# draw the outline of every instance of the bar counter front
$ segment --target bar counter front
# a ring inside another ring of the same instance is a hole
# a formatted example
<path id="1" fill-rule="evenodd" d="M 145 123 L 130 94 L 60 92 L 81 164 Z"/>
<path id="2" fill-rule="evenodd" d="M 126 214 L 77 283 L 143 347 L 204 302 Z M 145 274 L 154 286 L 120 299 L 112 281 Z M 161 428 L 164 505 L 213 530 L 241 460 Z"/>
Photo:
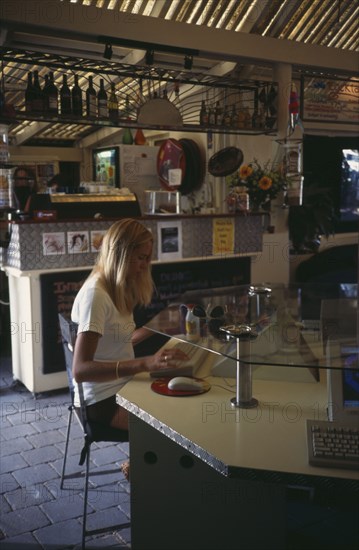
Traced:
<path id="1" fill-rule="evenodd" d="M 167 347 L 189 340 L 183 332 L 181 304 L 195 303 L 206 310 L 199 337 L 191 344 L 207 351 L 207 355 L 195 377 L 203 382 L 203 393 L 174 395 L 168 388 L 169 375 L 158 379 L 146 374 L 134 377 L 118 394 L 118 402 L 130 412 L 130 449 L 132 549 L 241 549 L 289 549 L 288 499 L 293 497 L 309 504 L 313 495 L 347 505 L 355 503 L 351 509 L 354 519 L 351 533 L 342 533 L 343 548 L 351 548 L 355 520 L 358 509 L 359 474 L 357 469 L 317 466 L 308 463 L 307 420 L 325 421 L 329 413 L 328 378 L 342 370 L 342 352 L 328 352 L 328 346 L 354 345 L 356 354 L 355 377 L 358 373 L 357 284 L 351 287 L 350 296 L 319 299 L 324 289 L 310 289 L 308 297 L 317 297 L 320 325 L 314 330 L 306 329 L 301 299 L 308 289 L 281 286 L 257 289 L 248 285 L 237 289 L 183 295 L 180 302 L 160 312 L 147 325 L 152 331 L 170 336 Z M 236 338 L 224 336 L 223 326 L 232 329 L 246 323 L 257 333 L 250 344 L 242 337 L 238 347 Z M 238 378 L 250 388 L 246 403 L 238 401 Z M 209 312 L 216 307 L 223 308 L 223 317 L 215 324 Z M 354 429 L 358 430 L 358 402 L 351 420 Z"/>

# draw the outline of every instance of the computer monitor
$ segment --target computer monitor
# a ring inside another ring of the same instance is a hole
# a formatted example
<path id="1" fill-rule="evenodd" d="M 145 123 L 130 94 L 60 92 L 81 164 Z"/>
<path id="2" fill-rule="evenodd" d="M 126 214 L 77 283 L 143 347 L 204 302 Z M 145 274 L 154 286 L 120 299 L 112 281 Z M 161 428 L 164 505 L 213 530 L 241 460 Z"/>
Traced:
<path id="1" fill-rule="evenodd" d="M 328 387 L 328 419 L 332 421 L 347 421 L 355 423 L 359 426 L 359 345 L 356 341 L 340 342 L 329 338 L 326 349 L 327 359 L 330 367 L 327 371 Z"/>

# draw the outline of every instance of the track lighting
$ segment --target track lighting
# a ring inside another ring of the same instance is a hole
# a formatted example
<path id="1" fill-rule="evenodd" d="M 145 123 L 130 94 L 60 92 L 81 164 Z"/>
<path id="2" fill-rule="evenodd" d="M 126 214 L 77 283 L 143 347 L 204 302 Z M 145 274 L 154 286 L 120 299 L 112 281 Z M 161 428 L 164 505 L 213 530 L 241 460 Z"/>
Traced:
<path id="1" fill-rule="evenodd" d="M 113 54 L 112 45 L 110 44 L 106 44 L 105 47 L 103 56 L 104 58 L 109 60 L 111 59 Z"/>
<path id="2" fill-rule="evenodd" d="M 184 60 L 184 68 L 190 70 L 192 69 L 193 63 L 193 56 L 189 55 L 185 55 Z"/>
<path id="3" fill-rule="evenodd" d="M 147 66 L 148 65 L 153 65 L 154 61 L 154 50 L 152 49 L 148 49 L 146 52 L 146 56 L 145 57 Z"/>

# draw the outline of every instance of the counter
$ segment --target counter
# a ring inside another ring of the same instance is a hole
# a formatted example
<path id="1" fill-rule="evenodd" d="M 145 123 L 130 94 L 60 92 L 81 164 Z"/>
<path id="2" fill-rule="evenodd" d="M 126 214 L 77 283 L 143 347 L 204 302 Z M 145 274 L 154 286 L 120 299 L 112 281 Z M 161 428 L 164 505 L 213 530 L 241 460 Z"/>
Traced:
<path id="1" fill-rule="evenodd" d="M 214 377 L 213 358 L 229 353 L 217 347 L 221 334 L 200 337 L 194 344 L 207 350 L 208 355 L 195 375 L 209 383 L 209 391 L 200 394 L 175 396 L 168 393 L 165 379 L 155 381 L 147 374 L 137 375 L 118 392 L 118 401 L 130 414 L 131 527 L 132 550 L 172 549 L 177 550 L 189 547 L 199 549 L 284 550 L 288 548 L 288 516 L 289 494 L 295 499 L 298 524 L 301 520 L 300 506 L 313 506 L 305 511 L 307 518 L 313 513 L 329 514 L 324 503 L 332 502 L 339 507 L 344 503 L 354 503 L 350 518 L 355 518 L 359 485 L 358 470 L 312 466 L 308 458 L 306 420 L 327 420 L 328 399 L 327 369 L 338 370 L 342 357 L 324 353 L 321 332 L 301 331 L 297 322 L 298 301 L 291 301 L 290 288 L 272 287 L 272 298 L 264 298 L 254 311 L 240 300 L 237 313 L 245 309 L 247 318 L 258 321 L 264 311 L 270 312 L 275 305 L 276 315 L 271 315 L 269 325 L 258 329 L 258 350 L 251 344 L 252 350 L 247 358 L 247 348 L 241 348 L 240 370 L 249 367 L 253 370 L 253 395 L 259 402 L 251 409 L 244 404 L 233 406 L 233 398 L 236 394 L 236 378 L 228 374 Z M 147 325 L 148 329 L 168 335 L 175 334 L 168 346 L 175 340 L 187 338 L 172 329 L 180 327 L 181 313 L 173 306 L 164 310 Z M 228 305 L 232 296 L 230 288 L 227 293 L 212 293 L 211 305 L 218 305 L 222 299 Z M 353 321 L 352 334 L 336 334 L 343 339 L 356 336 L 356 327 Z M 352 535 L 340 531 L 344 547 L 349 547 L 346 542 Z M 268 340 L 274 347 L 271 354 L 264 344 L 269 332 L 271 336 Z M 250 299 L 256 306 L 258 297 L 250 295 Z M 203 304 L 209 296 L 202 292 Z M 314 494 L 318 498 L 313 505 L 311 499 Z M 333 511 L 330 521 L 337 521 Z M 335 528 L 341 530 L 340 521 Z"/>
<path id="2" fill-rule="evenodd" d="M 255 409 L 235 409 L 230 406 L 229 397 L 234 394 L 235 379 L 205 378 L 211 385 L 210 392 L 201 395 L 188 397 L 168 397 L 151 392 L 151 381 L 148 375 L 137 376 L 120 391 L 118 398 L 120 404 L 130 412 L 131 524 L 133 549 L 178 549 L 188 547 L 189 540 L 192 548 L 231 549 L 286 549 L 286 505 L 287 487 L 296 487 L 304 496 L 315 488 L 354 494 L 358 491 L 359 479 L 358 472 L 314 467 L 308 464 L 306 441 L 306 418 L 324 418 L 327 399 L 325 379 L 318 383 L 307 383 L 255 380 L 254 393 L 259 401 L 259 407 Z"/>
<path id="3" fill-rule="evenodd" d="M 47 391 L 67 386 L 65 366 L 57 317 L 58 312 L 68 313 L 71 309 L 75 295 L 94 264 L 101 236 L 115 220 L 91 220 L 78 221 L 12 222 L 11 227 L 11 240 L 7 249 L 1 248 L 1 265 L 9 280 L 12 356 L 14 378 L 22 382 L 32 393 Z M 262 232 L 261 217 L 254 215 L 243 216 L 215 215 L 175 216 L 151 216 L 139 218 L 154 234 L 153 269 L 154 280 L 159 291 L 144 320 L 154 314 L 174 296 L 187 290 L 235 285 L 250 282 L 250 258 L 262 249 Z M 180 222 L 182 248 L 181 255 L 161 254 L 158 238 L 158 225 L 169 222 L 176 224 Z M 234 248 L 235 253 L 213 254 L 213 220 L 233 220 Z"/>

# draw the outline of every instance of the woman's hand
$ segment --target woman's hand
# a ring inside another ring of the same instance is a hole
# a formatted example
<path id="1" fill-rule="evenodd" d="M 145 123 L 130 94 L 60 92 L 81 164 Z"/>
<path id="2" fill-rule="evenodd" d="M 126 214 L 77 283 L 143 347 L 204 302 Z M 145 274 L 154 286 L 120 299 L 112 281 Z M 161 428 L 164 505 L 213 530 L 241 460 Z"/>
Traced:
<path id="1" fill-rule="evenodd" d="M 146 359 L 146 363 L 147 371 L 150 372 L 168 368 L 173 368 L 177 366 L 181 366 L 181 362 L 188 360 L 189 358 L 184 352 L 178 349 L 174 348 L 170 348 L 166 349 L 162 349 L 152 356 L 148 356 Z"/>

